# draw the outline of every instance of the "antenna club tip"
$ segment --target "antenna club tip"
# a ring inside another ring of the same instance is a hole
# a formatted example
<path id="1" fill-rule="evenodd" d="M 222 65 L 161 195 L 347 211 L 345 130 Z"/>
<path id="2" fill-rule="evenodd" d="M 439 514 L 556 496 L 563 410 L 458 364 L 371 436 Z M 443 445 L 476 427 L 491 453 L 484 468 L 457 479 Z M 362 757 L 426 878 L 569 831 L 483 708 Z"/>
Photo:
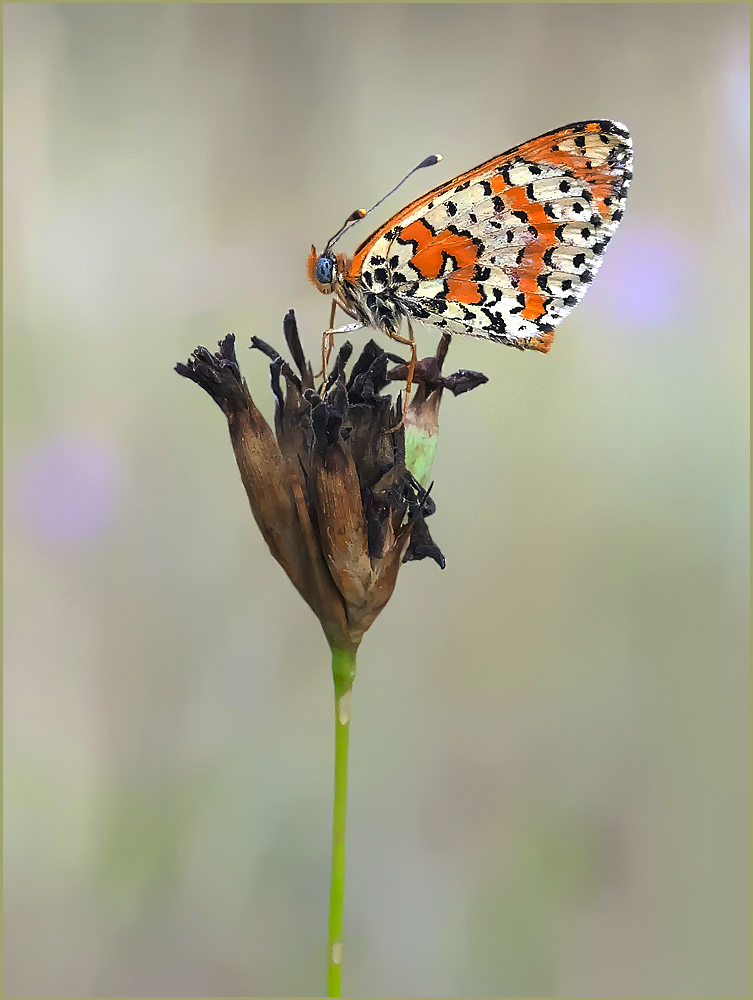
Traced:
<path id="1" fill-rule="evenodd" d="M 443 155 L 439 153 L 438 154 L 434 154 L 435 158 L 435 160 L 437 163 L 442 161 L 443 159 Z"/>

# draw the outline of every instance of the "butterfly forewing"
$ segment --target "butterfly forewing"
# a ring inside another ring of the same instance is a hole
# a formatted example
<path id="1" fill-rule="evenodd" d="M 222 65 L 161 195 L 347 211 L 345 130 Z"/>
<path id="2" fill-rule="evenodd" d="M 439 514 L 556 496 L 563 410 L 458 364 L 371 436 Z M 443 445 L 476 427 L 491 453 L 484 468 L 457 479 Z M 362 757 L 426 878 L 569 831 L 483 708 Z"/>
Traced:
<path id="1" fill-rule="evenodd" d="M 603 252 L 622 216 L 632 165 L 632 145 L 626 128 L 607 120 L 572 124 L 523 144 L 434 189 L 395 215 L 357 249 L 350 272 L 377 295 L 388 293 L 409 315 L 454 332 L 545 351 L 551 346 L 554 328 L 580 300 L 601 264 Z"/>

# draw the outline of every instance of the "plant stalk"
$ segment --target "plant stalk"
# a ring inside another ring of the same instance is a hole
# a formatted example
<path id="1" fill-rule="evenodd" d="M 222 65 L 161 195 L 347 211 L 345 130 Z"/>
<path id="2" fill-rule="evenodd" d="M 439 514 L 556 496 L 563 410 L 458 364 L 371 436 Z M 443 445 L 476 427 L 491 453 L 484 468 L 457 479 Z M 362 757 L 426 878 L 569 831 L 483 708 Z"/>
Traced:
<path id="1" fill-rule="evenodd" d="M 335 692 L 335 762 L 332 851 L 328 936 L 328 997 L 341 997 L 341 973 L 343 950 L 343 920 L 348 749 L 352 686 L 356 668 L 356 654 L 332 647 L 332 667 Z"/>

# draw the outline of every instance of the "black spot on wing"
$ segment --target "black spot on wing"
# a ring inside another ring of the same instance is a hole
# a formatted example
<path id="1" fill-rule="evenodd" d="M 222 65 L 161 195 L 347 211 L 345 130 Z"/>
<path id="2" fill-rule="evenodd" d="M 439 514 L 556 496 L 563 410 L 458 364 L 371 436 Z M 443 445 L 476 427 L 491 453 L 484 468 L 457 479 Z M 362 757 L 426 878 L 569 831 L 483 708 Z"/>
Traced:
<path id="1" fill-rule="evenodd" d="M 507 333 L 505 321 L 500 313 L 488 308 L 482 308 L 481 313 L 486 316 L 489 322 L 489 330 L 486 332 L 490 339 L 495 340 L 505 340 Z"/>

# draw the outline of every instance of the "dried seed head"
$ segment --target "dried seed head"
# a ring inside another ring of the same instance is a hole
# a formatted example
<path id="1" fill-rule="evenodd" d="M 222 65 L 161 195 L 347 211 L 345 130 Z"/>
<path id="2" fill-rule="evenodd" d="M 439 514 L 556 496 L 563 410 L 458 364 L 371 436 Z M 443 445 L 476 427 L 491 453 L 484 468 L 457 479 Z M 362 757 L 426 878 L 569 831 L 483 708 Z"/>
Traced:
<path id="1" fill-rule="evenodd" d="M 346 374 L 353 347 L 348 342 L 341 347 L 322 396 L 316 388 L 311 365 L 305 360 L 292 310 L 284 319 L 284 335 L 297 372 L 267 343 L 254 336 L 251 346 L 269 357 L 271 385 L 275 400 L 274 434 L 253 402 L 236 360 L 234 335 L 224 338 L 216 355 L 198 347 L 186 365 L 176 365 L 178 373 L 196 382 L 212 396 L 226 415 L 238 465 L 254 516 L 271 551 L 319 619 L 332 647 L 352 652 L 392 594 L 401 562 L 431 557 L 444 568 L 444 558 L 431 537 L 425 521 L 435 510 L 429 484 L 438 431 L 438 412 L 443 388 L 459 394 L 487 380 L 481 373 L 458 372 L 446 379 L 440 374 L 450 337 L 442 338 L 436 355 L 417 363 L 415 378 L 419 386 L 402 427 L 399 408 L 384 391 L 390 381 L 407 377 L 404 363 L 388 373 L 388 360 L 401 361 L 370 340 Z"/>

